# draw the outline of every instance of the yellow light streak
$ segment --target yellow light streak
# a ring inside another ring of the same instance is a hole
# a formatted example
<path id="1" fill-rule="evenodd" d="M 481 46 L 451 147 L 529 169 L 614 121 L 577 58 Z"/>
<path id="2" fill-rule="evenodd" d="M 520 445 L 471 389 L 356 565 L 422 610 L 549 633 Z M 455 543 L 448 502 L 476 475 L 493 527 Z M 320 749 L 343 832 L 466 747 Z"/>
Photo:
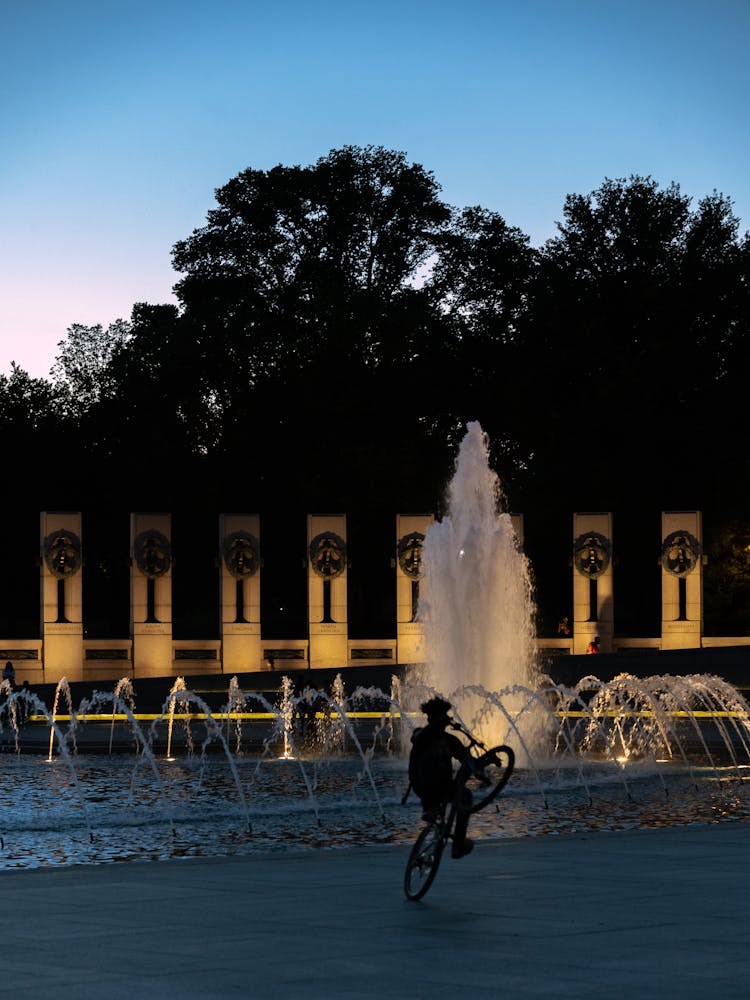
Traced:
<path id="1" fill-rule="evenodd" d="M 175 721 L 192 720 L 201 721 L 210 718 L 218 722 L 230 720 L 249 721 L 274 721 L 278 716 L 273 712 L 247 712 L 183 713 L 175 713 Z M 656 714 L 650 710 L 634 711 L 609 709 L 605 711 L 587 712 L 582 710 L 558 711 L 554 713 L 558 718 L 580 719 L 585 718 L 653 718 Z M 660 713 L 670 718 L 723 719 L 748 719 L 748 713 L 740 711 L 697 710 L 693 712 L 681 710 Z M 85 713 L 76 716 L 77 720 L 83 722 L 127 722 L 132 717 L 119 713 Z M 343 713 L 348 720 L 379 720 L 388 718 L 399 719 L 403 716 L 399 712 L 358 711 Z M 170 713 L 134 713 L 132 718 L 139 722 L 152 722 L 156 720 L 168 720 Z M 327 713 L 317 712 L 312 716 L 317 720 L 327 719 L 334 721 L 341 716 L 336 712 Z M 31 715 L 28 721 L 49 724 L 49 719 L 43 715 Z M 69 722 L 72 715 L 59 713 L 54 716 L 55 722 Z M 416 718 L 421 713 L 403 713 L 409 717 Z"/>

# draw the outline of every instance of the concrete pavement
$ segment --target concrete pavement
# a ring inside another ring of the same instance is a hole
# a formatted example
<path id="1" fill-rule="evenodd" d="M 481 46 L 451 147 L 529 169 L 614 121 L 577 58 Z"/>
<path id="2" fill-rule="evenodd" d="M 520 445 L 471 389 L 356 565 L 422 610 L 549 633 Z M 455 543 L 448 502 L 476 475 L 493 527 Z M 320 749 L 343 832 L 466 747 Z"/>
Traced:
<path id="1" fill-rule="evenodd" d="M 406 902 L 401 886 L 408 847 L 377 847 L 279 855 L 126 863 L 53 869 L 0 872 L 0 903 L 3 915 L 0 996 L 23 998 L 202 998 L 225 997 L 383 1000 L 387 998 L 528 997 L 729 998 L 750 997 L 750 864 L 750 824 L 728 823 L 709 826 L 479 842 L 471 857 L 454 862 L 446 856 L 432 888 L 421 903 Z"/>

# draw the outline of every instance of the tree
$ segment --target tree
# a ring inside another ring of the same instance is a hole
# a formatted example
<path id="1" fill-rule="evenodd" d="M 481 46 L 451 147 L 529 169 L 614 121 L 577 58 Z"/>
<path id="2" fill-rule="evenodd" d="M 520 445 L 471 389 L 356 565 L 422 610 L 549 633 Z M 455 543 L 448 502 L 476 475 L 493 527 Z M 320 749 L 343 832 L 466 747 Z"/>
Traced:
<path id="1" fill-rule="evenodd" d="M 9 375 L 0 375 L 0 444 L 6 476 L 3 502 L 5 522 L 8 527 L 4 556 L 6 568 L 0 587 L 0 626 L 8 637 L 35 635 L 39 626 L 33 596 L 29 604 L 28 597 L 38 591 L 38 530 L 40 510 L 73 506 L 80 501 L 80 478 L 75 442 L 66 436 L 54 388 L 46 379 L 34 378 L 13 362 Z"/>
<path id="2" fill-rule="evenodd" d="M 433 175 L 395 151 L 348 146 L 331 152 L 309 167 L 278 166 L 269 171 L 246 170 L 216 192 L 217 208 L 208 213 L 208 224 L 174 247 L 173 265 L 185 275 L 176 287 L 191 340 L 201 357 L 202 390 L 216 414 L 218 449 L 231 454 L 248 427 L 264 426 L 256 465 L 278 484 L 282 465 L 299 470 L 296 485 L 330 500 L 331 469 L 342 468 L 354 484 L 372 481 L 374 469 L 398 468 L 402 501 L 437 492 L 446 467 L 446 448 L 457 447 L 468 420 L 479 419 L 491 434 L 499 454 L 521 464 L 525 458 L 514 451 L 510 426 L 513 391 L 498 396 L 499 384 L 515 385 L 518 326 L 536 261 L 527 237 L 495 214 L 476 207 L 457 211 L 442 203 Z"/>
<path id="3" fill-rule="evenodd" d="M 207 225 L 174 247 L 174 267 L 185 275 L 175 288 L 183 306 L 182 324 L 200 359 L 202 395 L 216 417 L 217 450 L 228 456 L 247 440 L 248 428 L 264 427 L 254 441 L 256 470 L 278 485 L 280 475 L 330 498 L 338 466 L 356 483 L 371 478 L 375 451 L 383 450 L 377 465 L 387 467 L 385 448 L 396 449 L 405 429 L 424 415 L 432 389 L 425 376 L 439 352 L 445 327 L 433 295 L 419 277 L 451 215 L 431 174 L 399 153 L 376 147 L 343 147 L 311 165 L 244 171 L 216 192 L 217 208 L 209 212 Z"/>
<path id="4" fill-rule="evenodd" d="M 112 361 L 127 344 L 131 335 L 130 324 L 120 319 L 111 324 L 106 330 L 99 324 L 92 326 L 73 324 L 67 331 L 66 339 L 58 343 L 59 352 L 52 367 L 51 373 L 55 392 L 67 411 L 79 415 L 90 409 L 94 404 L 113 393 L 115 389 Z"/>
<path id="5" fill-rule="evenodd" d="M 45 379 L 33 378 L 17 364 L 12 363 L 10 375 L 0 375 L 0 442 L 4 462 L 12 477 L 12 483 L 6 502 L 23 504 L 25 497 L 42 488 L 46 493 L 55 480 L 62 484 L 69 482 L 75 457 L 66 443 L 59 404 L 53 386 Z"/>
<path id="6" fill-rule="evenodd" d="M 451 330 L 443 360 L 447 371 L 442 384 L 450 387 L 449 396 L 440 403 L 452 420 L 454 430 L 444 426 L 444 436 L 458 446 L 468 421 L 478 419 L 491 440 L 496 460 L 503 467 L 505 484 L 511 483 L 515 473 L 525 469 L 530 456 L 518 447 L 519 438 L 516 432 L 517 394 L 524 391 L 527 373 L 518 368 L 522 336 L 522 321 L 528 306 L 528 295 L 537 266 L 537 253 L 530 247 L 529 238 L 518 229 L 509 226 L 499 214 L 477 206 L 454 211 L 450 226 L 441 236 L 435 256 L 431 279 L 442 313 Z"/>
<path id="7" fill-rule="evenodd" d="M 533 375 L 532 403 L 522 421 L 542 444 L 538 467 L 546 481 L 570 484 L 567 500 L 576 507 L 581 497 L 606 509 L 631 499 L 649 503 L 703 505 L 707 480 L 695 472 L 709 424 L 714 434 L 722 418 L 707 411 L 717 403 L 717 387 L 724 377 L 727 353 L 736 339 L 732 316 L 739 290 L 737 224 L 730 201 L 717 193 L 701 201 L 694 212 L 676 183 L 662 189 L 651 178 L 608 180 L 589 196 L 571 195 L 566 199 L 560 233 L 543 248 L 538 278 L 533 291 L 525 347 L 528 369 Z"/>
<path id="8" fill-rule="evenodd" d="M 20 434 L 31 435 L 49 428 L 56 420 L 56 399 L 53 387 L 46 379 L 34 378 L 13 361 L 9 375 L 0 374 L 0 432 L 5 436 Z M 12 444 L 9 439 L 5 445 Z"/>
<path id="9" fill-rule="evenodd" d="M 420 166 L 407 163 L 403 154 L 376 147 L 348 147 L 332 151 L 311 167 L 278 166 L 269 171 L 246 170 L 216 192 L 218 207 L 208 213 L 208 224 L 174 247 L 173 264 L 184 275 L 175 290 L 198 334 L 221 346 L 224 357 L 222 376 L 244 387 L 283 373 L 303 371 L 309 364 L 336 356 L 375 368 L 392 354 L 404 354 L 404 346 L 389 339 L 390 312 L 414 292 L 413 280 L 433 249 L 434 236 L 450 215 L 438 197 L 438 187 L 432 176 Z"/>

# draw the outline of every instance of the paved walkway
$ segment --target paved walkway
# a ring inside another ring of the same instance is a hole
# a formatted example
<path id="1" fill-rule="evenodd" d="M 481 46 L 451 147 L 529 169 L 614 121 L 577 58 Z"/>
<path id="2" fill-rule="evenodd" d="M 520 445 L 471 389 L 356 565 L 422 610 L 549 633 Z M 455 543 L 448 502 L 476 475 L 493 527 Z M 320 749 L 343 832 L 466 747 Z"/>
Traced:
<path id="1" fill-rule="evenodd" d="M 181 860 L 0 873 L 0 903 L 3 915 L 0 997 L 187 998 L 246 997 L 258 1000 L 357 998 L 521 998 L 526 997 L 731 998 L 750 997 L 750 825 L 734 823 L 662 830 L 481 842 L 471 856 L 456 863 L 446 858 L 432 888 L 421 903 L 408 903 L 401 894 L 406 847 L 333 850 L 304 855 Z"/>

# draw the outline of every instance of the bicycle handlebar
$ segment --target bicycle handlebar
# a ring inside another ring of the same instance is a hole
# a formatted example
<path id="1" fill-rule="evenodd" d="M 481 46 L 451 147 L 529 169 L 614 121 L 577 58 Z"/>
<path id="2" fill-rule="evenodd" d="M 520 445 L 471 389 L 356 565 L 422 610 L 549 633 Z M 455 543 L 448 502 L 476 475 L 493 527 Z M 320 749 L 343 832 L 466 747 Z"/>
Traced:
<path id="1" fill-rule="evenodd" d="M 470 742 L 469 748 L 477 747 L 484 751 L 488 749 L 484 743 L 475 737 L 462 725 L 454 720 L 449 723 L 449 728 L 463 734 Z"/>

